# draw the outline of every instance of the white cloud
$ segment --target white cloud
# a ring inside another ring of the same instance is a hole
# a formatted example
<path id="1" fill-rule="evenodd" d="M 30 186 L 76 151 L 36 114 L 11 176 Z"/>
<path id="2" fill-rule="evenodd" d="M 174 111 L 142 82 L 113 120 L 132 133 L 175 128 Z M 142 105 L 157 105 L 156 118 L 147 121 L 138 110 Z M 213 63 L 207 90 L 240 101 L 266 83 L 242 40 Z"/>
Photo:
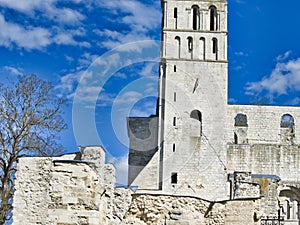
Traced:
<path id="1" fill-rule="evenodd" d="M 69 33 L 60 33 L 56 35 L 53 39 L 53 41 L 57 44 L 72 45 L 76 45 L 77 43 L 73 38 L 73 36 Z"/>
<path id="2" fill-rule="evenodd" d="M 0 13 L 0 45 L 7 47 L 12 47 L 12 44 L 15 44 L 28 50 L 31 49 L 41 49 L 51 43 L 50 36 L 51 36 L 50 32 L 46 29 L 38 27 L 32 27 L 24 28 L 21 26 L 17 24 L 7 22 L 4 17 Z"/>
<path id="3" fill-rule="evenodd" d="M 120 32 L 108 30 L 107 29 L 103 31 L 95 31 L 99 36 L 107 38 L 107 40 L 103 41 L 102 40 L 99 44 L 100 47 L 104 47 L 110 49 L 114 48 L 122 44 L 148 39 L 149 39 L 145 33 L 134 31 L 124 34 Z"/>
<path id="4" fill-rule="evenodd" d="M 290 51 L 288 51 L 283 54 L 276 57 L 276 60 L 279 61 L 283 61 L 289 58 L 292 52 Z"/>
<path id="5" fill-rule="evenodd" d="M 9 66 L 5 66 L 4 65 L 3 70 L 6 71 L 11 75 L 21 75 L 24 73 L 22 72 L 21 71 L 21 70 L 17 68 Z"/>
<path id="6" fill-rule="evenodd" d="M 135 29 L 143 30 L 144 28 L 148 29 L 152 29 L 160 25 L 160 19 L 161 15 L 160 10 L 152 6 L 148 6 L 141 3 L 142 2 L 134 1 L 123 1 L 121 0 L 120 3 L 119 7 L 126 12 L 127 12 L 131 15 L 129 15 L 123 18 L 123 22 L 129 25 Z"/>
<path id="7" fill-rule="evenodd" d="M 107 41 L 101 42 L 98 46 L 108 48 L 113 48 L 121 44 L 138 41 L 140 40 L 151 39 L 149 35 L 149 31 L 159 28 L 161 20 L 161 14 L 159 5 L 147 5 L 135 0 L 131 0 L 127 1 L 118 0 L 112 1 L 101 0 L 97 3 L 103 8 L 107 8 L 114 17 L 114 22 L 128 26 L 131 29 L 125 33 L 114 30 L 105 29 L 104 31 L 94 30 L 94 32 L 100 36 L 107 38 Z"/>
<path id="8" fill-rule="evenodd" d="M 73 73 L 69 73 L 65 75 L 60 78 L 60 84 L 58 84 L 55 88 L 59 90 L 60 90 L 60 92 L 65 94 L 69 96 L 69 97 L 73 96 L 71 94 L 73 93 L 82 75 L 83 75 L 84 71 L 80 71 Z"/>
<path id="9" fill-rule="evenodd" d="M 69 8 L 60 8 L 56 7 L 56 2 L 57 4 L 58 0 L 48 0 L 44 1 L 40 0 L 28 0 L 24 1 L 16 0 L 0 0 L 0 6 L 10 8 L 26 14 L 29 16 L 33 17 L 37 16 L 35 15 L 35 11 L 42 12 L 43 17 L 44 17 L 62 24 L 75 25 L 80 23 L 85 17 L 85 16 L 80 13 L 79 12 Z M 80 2 L 78 2 L 74 1 L 75 4 Z"/>
<path id="10" fill-rule="evenodd" d="M 28 0 L 24 1 L 16 0 L 0 0 L 0 6 L 8 7 L 27 14 L 31 14 L 34 8 L 40 8 L 45 4 L 51 4 L 54 0 L 43 1 L 39 0 Z"/>
<path id="11" fill-rule="evenodd" d="M 152 98 L 151 100 L 143 102 L 143 104 L 139 104 L 138 106 L 133 106 L 135 107 L 131 109 L 130 114 L 131 117 L 147 117 L 156 113 L 156 101 L 152 101 L 154 100 Z"/>
<path id="12" fill-rule="evenodd" d="M 140 73 L 141 76 L 155 76 L 158 72 L 158 64 L 156 63 L 147 63 L 145 67 L 144 67 Z"/>
<path id="13" fill-rule="evenodd" d="M 274 96 L 284 95 L 288 93 L 288 91 L 300 91 L 300 58 L 293 60 L 289 60 L 286 62 L 278 62 L 270 75 L 263 77 L 262 81 L 254 82 L 248 82 L 246 89 L 246 94 L 252 95 L 256 95 L 266 91 L 271 98 L 276 97 Z M 287 54 L 278 58 L 281 59 L 288 57 L 289 53 L 285 53 Z"/>
<path id="14" fill-rule="evenodd" d="M 74 10 L 68 8 L 58 9 L 54 7 L 50 7 L 48 11 L 48 15 L 52 20 L 62 24 L 74 25 L 79 24 L 84 18 L 85 20 L 85 16 L 78 12 Z"/>
<path id="15" fill-rule="evenodd" d="M 90 47 L 90 44 L 86 42 L 78 42 L 74 40 L 74 36 L 78 35 L 82 35 L 83 31 L 82 29 L 78 31 L 74 31 L 72 30 L 66 31 L 62 29 L 55 27 L 51 29 L 47 29 L 40 27 L 33 27 L 31 26 L 25 27 L 15 23 L 7 22 L 4 17 L 4 16 L 0 14 L 0 46 L 4 46 L 8 48 L 12 48 L 15 45 L 21 48 L 28 50 L 36 49 L 41 50 L 53 43 L 60 45 L 76 45 L 86 47 Z"/>
<path id="16" fill-rule="evenodd" d="M 135 103 L 142 99 L 143 95 L 141 93 L 134 91 L 130 91 L 123 93 L 120 95 L 119 95 L 117 99 L 116 99 L 114 104 L 125 104 L 130 105 L 131 103 Z"/>
<path id="17" fill-rule="evenodd" d="M 92 64 L 99 56 L 98 55 L 94 55 L 87 52 L 82 55 L 81 56 L 78 61 L 81 68 L 82 67 L 86 67 L 86 68 Z"/>

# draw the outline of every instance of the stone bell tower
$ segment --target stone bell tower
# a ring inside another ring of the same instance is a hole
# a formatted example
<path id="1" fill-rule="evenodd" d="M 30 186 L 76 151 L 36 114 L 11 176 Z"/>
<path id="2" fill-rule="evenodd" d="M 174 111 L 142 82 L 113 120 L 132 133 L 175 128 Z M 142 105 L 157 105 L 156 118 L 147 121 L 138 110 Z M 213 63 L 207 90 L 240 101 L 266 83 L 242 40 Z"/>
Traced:
<path id="1" fill-rule="evenodd" d="M 226 127 L 227 105 L 227 82 L 228 72 L 227 49 L 227 0 L 162 0 L 162 6 L 163 12 L 160 81 L 159 96 L 158 148 L 159 156 L 159 189 L 166 193 L 193 195 L 212 200 L 224 199 L 226 195 Z"/>
<path id="2" fill-rule="evenodd" d="M 137 186 L 138 190 L 145 191 L 157 191 L 168 194 L 189 195 L 201 197 L 210 200 L 216 200 L 225 199 L 227 178 L 226 171 L 226 152 L 227 84 L 228 63 L 227 58 L 227 0 L 162 0 L 162 7 L 163 11 L 161 57 L 157 115 L 144 118 L 128 118 L 128 134 L 130 139 L 129 162 L 128 185 Z"/>

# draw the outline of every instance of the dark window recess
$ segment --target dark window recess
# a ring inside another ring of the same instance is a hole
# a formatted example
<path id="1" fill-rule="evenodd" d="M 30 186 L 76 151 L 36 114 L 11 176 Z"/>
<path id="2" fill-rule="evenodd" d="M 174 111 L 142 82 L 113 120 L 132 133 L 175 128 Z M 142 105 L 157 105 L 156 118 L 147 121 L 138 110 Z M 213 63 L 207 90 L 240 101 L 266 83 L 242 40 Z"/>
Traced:
<path id="1" fill-rule="evenodd" d="M 235 126 L 239 126 L 246 127 L 248 126 L 247 117 L 247 115 L 243 114 L 237 114 L 235 118 Z"/>
<path id="2" fill-rule="evenodd" d="M 173 126 L 176 126 L 176 117 L 173 117 Z"/>
<path id="3" fill-rule="evenodd" d="M 177 184 L 178 180 L 178 178 L 177 173 L 172 173 L 171 178 L 171 183 L 173 184 Z"/>
<path id="4" fill-rule="evenodd" d="M 198 110 L 193 110 L 190 115 L 190 118 L 196 119 L 197 120 L 201 122 L 202 122 L 202 115 L 200 111 Z"/>
<path id="5" fill-rule="evenodd" d="M 213 40 L 213 52 L 214 54 L 217 53 L 217 40 L 215 37 Z"/>
<path id="6" fill-rule="evenodd" d="M 174 67 L 174 72 L 177 72 L 177 69 L 175 64 Z"/>
<path id="7" fill-rule="evenodd" d="M 174 8 L 174 18 L 177 18 L 177 8 Z"/>
<path id="8" fill-rule="evenodd" d="M 212 31 L 216 30 L 216 24 L 217 20 L 216 22 L 217 9 L 213 6 L 211 7 L 210 8 L 210 30 Z"/>
<path id="9" fill-rule="evenodd" d="M 173 152 L 177 151 L 176 150 L 176 146 L 177 145 L 173 144 Z"/>
<path id="10" fill-rule="evenodd" d="M 176 92 L 174 92 L 174 101 L 175 103 L 177 99 Z"/>
<path id="11" fill-rule="evenodd" d="M 198 20 L 197 22 L 198 18 L 198 8 L 197 7 L 193 7 L 193 30 L 197 30 L 198 27 L 197 26 Z"/>
<path id="12" fill-rule="evenodd" d="M 294 126 L 294 120 L 293 116 L 290 115 L 290 114 L 286 114 L 281 117 L 281 122 L 280 127 L 283 128 L 288 128 L 292 129 Z"/>
<path id="13" fill-rule="evenodd" d="M 236 133 L 234 133 L 234 144 L 238 144 L 238 137 Z"/>

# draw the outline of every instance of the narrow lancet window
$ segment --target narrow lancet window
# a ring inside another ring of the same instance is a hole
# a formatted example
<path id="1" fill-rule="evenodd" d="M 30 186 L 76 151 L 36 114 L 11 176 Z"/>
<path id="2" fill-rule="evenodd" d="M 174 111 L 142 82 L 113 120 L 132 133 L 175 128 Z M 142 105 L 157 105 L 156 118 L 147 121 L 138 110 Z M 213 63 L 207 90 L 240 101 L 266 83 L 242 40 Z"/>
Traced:
<path id="1" fill-rule="evenodd" d="M 177 29 L 177 21 L 178 17 L 177 12 L 177 8 L 174 8 L 174 18 L 175 22 L 174 20 L 175 25 L 175 29 Z"/>
<path id="2" fill-rule="evenodd" d="M 213 31 L 217 30 L 217 10 L 215 6 L 211 6 L 210 9 L 210 30 Z"/>
<path id="3" fill-rule="evenodd" d="M 192 8 L 192 13 L 193 19 L 192 17 L 193 22 L 192 20 L 193 24 L 193 30 L 198 30 L 200 27 L 200 14 L 199 7 L 196 5 L 195 4 Z"/>
<path id="4" fill-rule="evenodd" d="M 200 60 L 205 60 L 205 47 L 206 49 L 205 44 L 205 39 L 206 38 L 202 37 L 200 39 Z"/>
<path id="5" fill-rule="evenodd" d="M 177 57 L 180 58 L 181 56 L 181 42 L 180 37 L 176 36 L 175 39 L 177 43 Z"/>
<path id="6" fill-rule="evenodd" d="M 212 41 L 212 52 L 215 56 L 215 60 L 218 60 L 218 42 L 216 38 L 213 38 Z"/>

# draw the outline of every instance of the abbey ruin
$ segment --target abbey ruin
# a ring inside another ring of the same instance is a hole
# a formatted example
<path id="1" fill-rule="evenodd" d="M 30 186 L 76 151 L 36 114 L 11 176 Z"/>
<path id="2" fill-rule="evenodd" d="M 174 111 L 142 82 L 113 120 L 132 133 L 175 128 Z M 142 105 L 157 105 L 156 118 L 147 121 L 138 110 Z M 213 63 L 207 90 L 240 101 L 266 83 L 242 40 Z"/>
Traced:
<path id="1" fill-rule="evenodd" d="M 162 0 L 163 19 L 157 114 L 146 118 L 139 117 L 127 118 L 128 134 L 130 139 L 128 183 L 131 188 L 115 188 L 115 169 L 113 165 L 104 163 L 105 151 L 100 147 L 82 147 L 79 153 L 53 158 L 20 158 L 16 175 L 13 220 L 13 224 L 51 224 L 60 225 L 83 224 L 98 225 L 106 224 L 211 225 L 264 225 L 271 224 L 300 225 L 300 219 L 300 145 L 300 107 L 263 106 L 259 105 L 228 105 L 227 16 L 227 0 Z"/>

